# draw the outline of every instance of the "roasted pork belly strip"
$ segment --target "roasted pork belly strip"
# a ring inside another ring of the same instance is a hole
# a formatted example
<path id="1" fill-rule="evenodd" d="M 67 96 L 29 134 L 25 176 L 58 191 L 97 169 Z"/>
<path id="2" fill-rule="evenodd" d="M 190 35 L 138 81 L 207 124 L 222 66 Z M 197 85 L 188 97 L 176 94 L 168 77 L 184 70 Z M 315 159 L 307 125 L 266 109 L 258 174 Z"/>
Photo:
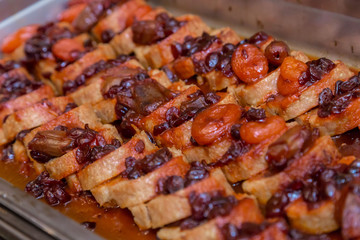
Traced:
<path id="1" fill-rule="evenodd" d="M 248 180 L 243 183 L 243 188 L 245 192 L 255 195 L 261 204 L 265 204 L 270 199 L 273 194 L 281 189 L 281 187 L 284 187 L 295 179 L 302 178 L 307 174 L 313 169 L 320 164 L 328 165 L 340 158 L 340 155 L 334 143 L 330 137 L 324 136 L 317 139 L 313 145 L 303 156 L 299 158 L 294 160 L 284 171 L 278 173 L 267 177 L 266 174 L 261 174 L 252 178 Z"/>
<path id="2" fill-rule="evenodd" d="M 145 132 L 141 132 L 137 134 L 129 141 L 116 150 L 87 166 L 83 170 L 79 171 L 77 175 L 80 181 L 81 185 L 84 190 L 90 190 L 106 181 L 111 179 L 115 177 L 125 170 L 125 159 L 131 156 L 137 158 L 141 158 L 157 149 L 155 145 L 151 143 L 146 133 Z M 135 150 L 135 146 L 139 141 L 143 142 L 145 147 L 143 152 L 139 153 Z"/>
<path id="3" fill-rule="evenodd" d="M 169 195 L 161 195 L 148 202 L 149 203 L 142 204 L 129 208 L 133 215 L 136 223 L 141 229 L 156 228 L 172 223 L 185 218 L 191 216 L 191 207 L 189 203 L 188 197 L 191 192 L 199 193 L 218 190 L 223 191 L 227 195 L 233 195 L 233 190 L 226 180 L 220 169 L 215 169 L 210 174 L 210 176 L 186 188 Z"/>
<path id="4" fill-rule="evenodd" d="M 99 44 L 95 50 L 86 54 L 78 60 L 58 72 L 54 72 L 51 77 L 51 80 L 55 85 L 58 91 L 61 93 L 63 92 L 63 84 L 68 81 L 74 81 L 76 77 L 80 75 L 84 69 L 101 60 L 115 59 L 115 54 L 113 50 L 110 45 L 104 44 Z"/>
<path id="5" fill-rule="evenodd" d="M 286 120 L 292 119 L 302 114 L 318 105 L 318 97 L 320 93 L 324 88 L 328 87 L 333 90 L 335 86 L 336 81 L 341 80 L 346 80 L 355 74 L 342 62 L 337 62 L 335 67 L 330 73 L 326 75 L 320 80 L 309 87 L 293 95 L 287 97 L 279 98 L 279 100 L 276 99 L 267 103 L 266 106 L 267 109 L 274 114 L 277 114 L 281 116 Z"/>
<path id="6" fill-rule="evenodd" d="M 62 114 L 63 114 L 67 107 L 74 103 L 72 99 L 69 97 L 62 96 L 64 97 L 58 97 L 47 99 L 39 103 L 36 103 L 30 107 L 21 109 L 12 114 L 8 116 L 3 124 L 3 129 L 5 137 L 9 142 L 13 140 L 20 131 L 25 130 L 31 129 L 39 126 L 48 122 Z"/>
<path id="7" fill-rule="evenodd" d="M 264 218 L 261 213 L 257 205 L 255 200 L 244 196 L 238 195 L 237 197 L 239 202 L 233 208 L 229 214 L 224 216 L 219 216 L 204 223 L 194 228 L 181 230 L 181 227 L 166 227 L 161 229 L 157 234 L 159 239 L 205 239 L 212 239 L 214 240 L 219 239 L 223 239 L 221 228 L 225 225 L 230 223 L 236 226 L 241 226 L 243 223 L 248 222 L 256 224 L 260 224 Z"/>
<path id="8" fill-rule="evenodd" d="M 131 207 L 149 201 L 157 195 L 156 191 L 157 183 L 161 177 L 162 178 L 174 175 L 183 176 L 189 168 L 189 166 L 184 157 L 174 151 L 170 150 L 173 154 L 173 158 L 159 168 L 137 179 L 127 179 L 120 176 L 106 183 L 92 189 L 91 192 L 99 204 L 105 206 L 114 204 L 122 208 Z"/>

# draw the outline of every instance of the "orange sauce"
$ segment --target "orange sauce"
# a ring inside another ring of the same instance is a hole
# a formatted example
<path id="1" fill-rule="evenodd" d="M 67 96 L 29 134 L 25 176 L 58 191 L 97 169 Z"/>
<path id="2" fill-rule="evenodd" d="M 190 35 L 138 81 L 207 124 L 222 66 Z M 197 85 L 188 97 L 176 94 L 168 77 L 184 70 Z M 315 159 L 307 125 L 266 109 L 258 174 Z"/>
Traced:
<path id="1" fill-rule="evenodd" d="M 155 231 L 140 231 L 135 224 L 131 214 L 128 210 L 117 208 L 111 209 L 107 209 L 99 207 L 93 198 L 86 196 L 74 196 L 71 202 L 64 206 L 59 206 L 53 207 L 65 215 L 80 223 L 88 221 L 89 222 L 96 222 L 96 227 L 94 232 L 107 239 L 116 239 L 125 240 L 130 239 L 155 240 Z M 21 189 L 24 189 L 27 183 L 35 178 L 36 174 L 31 168 L 27 176 L 20 173 L 19 169 L 23 169 L 24 168 L 15 162 L 10 162 L 6 163 L 0 160 L 0 177 L 4 179 Z"/>

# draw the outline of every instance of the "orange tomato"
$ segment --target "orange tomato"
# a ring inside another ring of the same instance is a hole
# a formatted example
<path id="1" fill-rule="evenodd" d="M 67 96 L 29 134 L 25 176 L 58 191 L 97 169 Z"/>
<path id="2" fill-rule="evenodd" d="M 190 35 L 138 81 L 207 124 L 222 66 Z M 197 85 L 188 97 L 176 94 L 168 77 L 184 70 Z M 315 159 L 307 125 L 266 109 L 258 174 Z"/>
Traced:
<path id="1" fill-rule="evenodd" d="M 16 32 L 9 35 L 3 40 L 2 47 L 2 52 L 6 53 L 10 53 L 12 52 L 28 39 L 30 38 L 37 32 L 38 26 L 38 25 L 33 24 L 35 25 L 29 25 L 21 28 Z"/>
<path id="2" fill-rule="evenodd" d="M 307 70 L 307 65 L 304 63 L 292 57 L 286 57 L 280 67 L 280 76 L 277 82 L 277 85 L 278 91 L 281 95 L 285 96 L 293 94 L 297 92 L 301 86 L 299 82 L 299 79 L 302 73 Z"/>
<path id="3" fill-rule="evenodd" d="M 276 116 L 273 116 L 266 118 L 264 122 L 248 122 L 244 124 L 240 127 L 240 135 L 242 139 L 248 143 L 253 144 L 257 144 L 267 139 L 273 135 L 278 133 L 282 130 L 286 128 L 286 124 L 284 119 L 282 117 Z"/>
<path id="4" fill-rule="evenodd" d="M 194 120 L 192 125 L 191 134 L 197 143 L 201 145 L 207 145 L 212 143 L 226 134 L 234 123 L 241 117 L 242 110 L 239 105 L 233 104 L 227 104 L 225 105 L 215 105 L 210 107 L 199 114 Z"/>
<path id="5" fill-rule="evenodd" d="M 65 38 L 58 41 L 52 46 L 52 51 L 55 56 L 60 59 L 66 61 L 72 61 L 76 60 L 76 58 L 73 54 L 74 51 L 83 52 L 85 49 L 82 43 L 74 39 Z"/>
<path id="6" fill-rule="evenodd" d="M 250 44 L 243 44 L 238 47 L 235 51 L 232 57 L 231 61 L 231 65 L 233 70 L 238 77 L 244 82 L 249 84 L 254 83 L 264 77 L 267 73 L 269 69 L 268 67 L 268 63 L 267 59 L 263 53 L 255 46 Z"/>

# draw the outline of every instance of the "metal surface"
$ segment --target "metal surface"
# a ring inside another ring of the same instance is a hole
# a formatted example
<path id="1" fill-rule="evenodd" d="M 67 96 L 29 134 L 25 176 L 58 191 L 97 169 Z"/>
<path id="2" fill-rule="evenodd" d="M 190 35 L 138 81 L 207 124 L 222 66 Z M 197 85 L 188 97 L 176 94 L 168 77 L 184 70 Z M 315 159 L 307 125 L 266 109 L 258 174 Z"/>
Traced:
<path id="1" fill-rule="evenodd" d="M 43 240 L 52 239 L 71 240 L 76 239 L 99 240 L 102 238 L 87 230 L 79 224 L 70 219 L 46 204 L 33 198 L 33 197 L 21 190 L 14 187 L 4 180 L 0 179 L 0 230 L 7 230 L 9 235 L 17 234 L 22 239 L 39 239 Z"/>
<path id="2" fill-rule="evenodd" d="M 2 39 L 19 28 L 31 24 L 42 24 L 49 21 L 56 20 L 57 15 L 59 14 L 64 7 L 67 1 L 65 0 L 40 0 L 31 5 L 24 9 L 18 7 L 18 12 L 10 17 L 0 22 L 0 44 Z M 9 8 L 13 5 L 13 0 L 8 0 L 4 2 L 4 9 Z M 28 1 L 24 0 L 22 1 Z"/>
<path id="3" fill-rule="evenodd" d="M 340 59 L 349 65 L 360 69 L 360 19 L 333 12 L 302 5 L 294 2 L 302 2 L 299 0 L 288 1 L 280 0 L 187 0 L 152 0 L 151 2 L 156 5 L 161 5 L 177 14 L 192 13 L 200 15 L 210 25 L 214 27 L 219 27 L 230 26 L 240 34 L 247 37 L 260 30 L 267 32 L 273 35 L 277 38 L 287 41 L 292 49 L 298 49 L 315 56 L 323 56 L 334 60 Z M 314 2 L 327 2 L 327 0 L 318 0 Z"/>
<path id="4" fill-rule="evenodd" d="M 1 21 L 14 14 L 20 10 L 36 2 L 38 0 L 0 0 L 0 21 Z"/>

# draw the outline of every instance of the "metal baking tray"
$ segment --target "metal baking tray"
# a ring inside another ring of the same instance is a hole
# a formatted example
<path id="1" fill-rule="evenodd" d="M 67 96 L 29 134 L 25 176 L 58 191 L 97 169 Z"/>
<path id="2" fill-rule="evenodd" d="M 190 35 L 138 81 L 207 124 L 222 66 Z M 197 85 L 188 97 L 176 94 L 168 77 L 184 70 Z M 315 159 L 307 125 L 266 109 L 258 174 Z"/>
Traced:
<path id="1" fill-rule="evenodd" d="M 292 49 L 299 49 L 314 56 L 323 56 L 334 60 L 340 59 L 350 66 L 360 69 L 360 6 L 356 0 L 319 0 L 315 1 L 305 0 L 177 0 L 149 0 L 151 5 L 164 7 L 176 15 L 187 13 L 199 14 L 211 27 L 218 27 L 230 26 L 244 37 L 248 37 L 254 33 L 261 30 L 287 42 Z M 86 230 L 79 224 L 58 212 L 44 203 L 33 198 L 0 178 L 0 238 L 11 239 L 95 239 L 102 239 L 95 234 Z M 0 0 L 0 40 L 20 27 L 34 23 L 42 23 L 53 20 L 66 4 L 67 0 Z"/>

